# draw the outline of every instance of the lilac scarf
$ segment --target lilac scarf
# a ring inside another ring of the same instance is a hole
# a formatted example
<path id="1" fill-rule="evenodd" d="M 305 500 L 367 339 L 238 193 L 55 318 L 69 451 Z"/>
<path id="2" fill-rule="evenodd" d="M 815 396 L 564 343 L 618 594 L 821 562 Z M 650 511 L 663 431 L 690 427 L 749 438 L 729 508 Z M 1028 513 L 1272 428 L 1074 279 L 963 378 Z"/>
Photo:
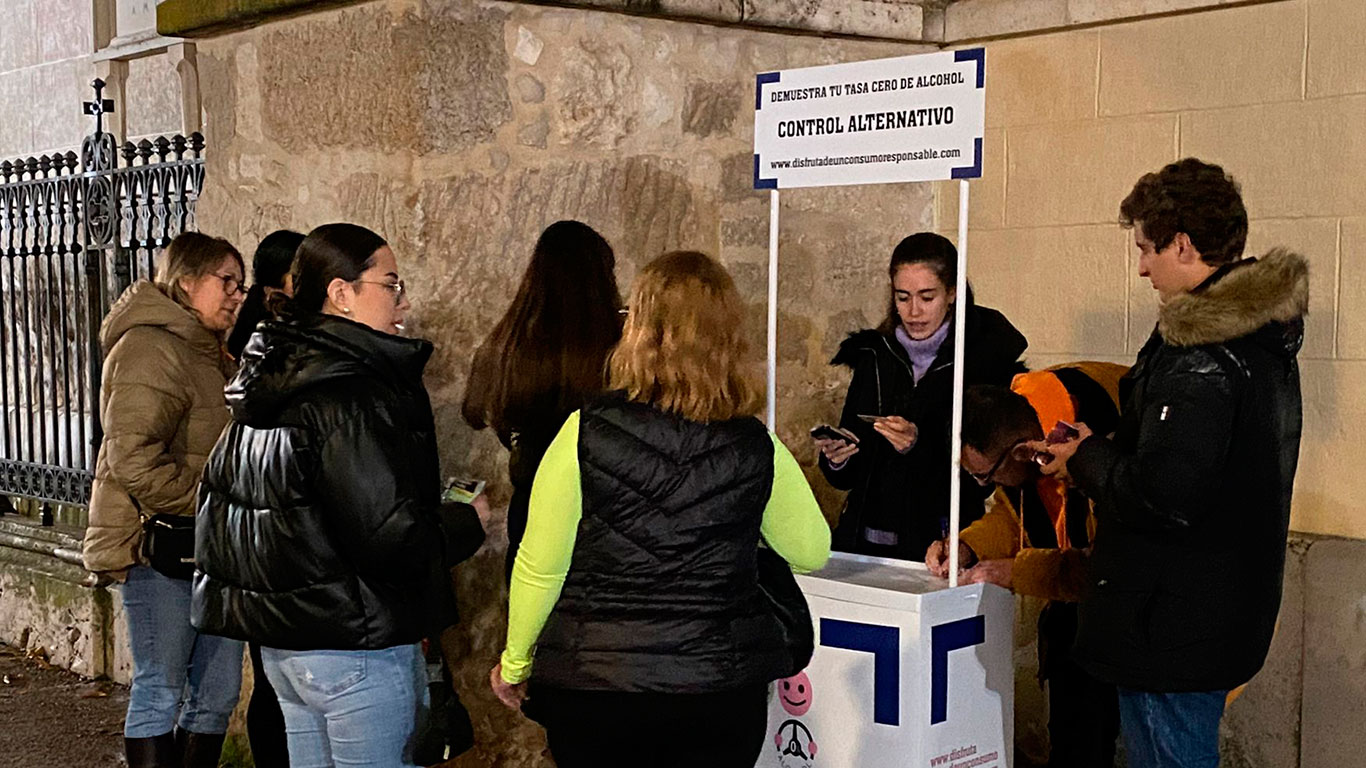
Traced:
<path id="1" fill-rule="evenodd" d="M 912 339 L 902 326 L 898 325 L 895 329 L 895 337 L 906 351 L 911 361 L 914 382 L 918 384 L 937 356 L 940 348 L 947 338 L 951 323 L 946 320 L 934 334 L 923 340 Z"/>

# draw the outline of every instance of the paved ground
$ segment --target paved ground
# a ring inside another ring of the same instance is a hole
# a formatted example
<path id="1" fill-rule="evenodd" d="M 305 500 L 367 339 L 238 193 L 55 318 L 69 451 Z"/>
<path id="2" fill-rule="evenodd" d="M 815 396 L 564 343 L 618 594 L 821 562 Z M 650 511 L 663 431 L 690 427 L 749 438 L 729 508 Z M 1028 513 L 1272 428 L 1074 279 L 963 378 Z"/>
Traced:
<path id="1" fill-rule="evenodd" d="M 7 646 L 0 646 L 0 768 L 114 768 L 125 765 L 122 756 L 122 725 L 128 699 L 127 688 L 105 681 L 93 682 L 47 664 L 40 658 L 30 658 Z"/>

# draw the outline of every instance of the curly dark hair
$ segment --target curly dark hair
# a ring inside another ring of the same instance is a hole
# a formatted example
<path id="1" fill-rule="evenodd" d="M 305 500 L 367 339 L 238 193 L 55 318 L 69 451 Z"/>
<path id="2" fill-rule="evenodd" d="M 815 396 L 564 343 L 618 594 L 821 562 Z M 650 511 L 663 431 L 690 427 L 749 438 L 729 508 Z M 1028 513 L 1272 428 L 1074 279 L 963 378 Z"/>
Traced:
<path id="1" fill-rule="evenodd" d="M 1238 184 L 1219 166 L 1190 157 L 1165 166 L 1160 171 L 1143 175 L 1120 205 L 1120 222 L 1126 229 L 1141 225 L 1143 234 L 1159 249 L 1168 247 L 1177 233 L 1186 233 L 1206 264 L 1217 266 L 1236 261 L 1242 257 L 1248 230 L 1248 219 Z"/>

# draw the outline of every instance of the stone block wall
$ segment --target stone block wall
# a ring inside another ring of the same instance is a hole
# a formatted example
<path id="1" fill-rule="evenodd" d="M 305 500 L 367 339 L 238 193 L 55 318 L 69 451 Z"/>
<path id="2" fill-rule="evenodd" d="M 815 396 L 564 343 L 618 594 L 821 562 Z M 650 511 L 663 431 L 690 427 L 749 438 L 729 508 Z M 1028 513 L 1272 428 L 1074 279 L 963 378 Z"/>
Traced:
<path id="1" fill-rule="evenodd" d="M 94 577 L 70 560 L 80 549 L 80 530 L 63 526 L 42 527 L 24 518 L 10 515 L 0 518 L 0 643 L 28 651 L 58 666 L 89 677 L 107 677 L 126 684 L 131 678 L 131 664 L 121 602 L 113 588 L 95 583 Z M 50 553 L 56 547 L 65 554 L 60 558 Z"/>
<path id="2" fill-rule="evenodd" d="M 492 478 L 495 502 L 506 500 L 505 454 L 491 435 L 472 433 L 458 415 L 470 357 L 511 299 L 539 232 L 557 219 L 577 218 L 599 229 L 617 249 L 620 283 L 628 288 L 638 267 L 668 249 L 699 248 L 722 258 L 750 303 L 750 332 L 756 369 L 763 359 L 769 196 L 752 190 L 752 100 L 754 72 L 928 50 L 905 45 L 790 36 L 593 11 L 485 2 L 391 2 L 362 4 L 283 21 L 199 42 L 198 55 L 208 146 L 207 186 L 198 211 L 199 227 L 249 248 L 272 229 L 347 220 L 373 227 L 391 240 L 413 296 L 412 332 L 437 344 L 428 372 L 445 471 Z M 876 321 L 885 306 L 885 261 L 901 236 L 933 225 L 933 194 L 930 185 L 795 191 L 783 194 L 779 433 L 805 456 L 807 428 L 836 414 L 846 381 L 826 364 L 843 334 Z M 540 765 L 540 731 L 500 707 L 487 691 L 486 677 L 502 645 L 502 531 L 493 531 L 486 552 L 462 568 L 459 585 L 467 625 L 454 650 L 466 660 L 459 677 L 484 742 L 471 765 Z"/>
<path id="3" fill-rule="evenodd" d="M 79 118 L 81 100 L 90 98 L 87 87 L 91 77 L 90 54 L 94 51 L 91 0 L 0 0 L 0 109 L 0 159 L 76 149 L 88 129 Z"/>
<path id="4" fill-rule="evenodd" d="M 1366 27 L 1366 5 L 1354 0 L 1287 0 L 986 43 L 988 75 L 985 175 L 972 186 L 970 273 L 982 302 L 1002 309 L 1030 338 L 1029 360 L 1038 366 L 1087 357 L 1129 363 L 1152 329 L 1156 315 L 1156 297 L 1138 270 L 1130 236 L 1117 226 L 1118 204 L 1140 174 L 1182 157 L 1195 156 L 1222 164 L 1241 182 L 1251 221 L 1248 252 L 1257 255 L 1281 244 L 1303 252 L 1311 263 L 1311 304 L 1302 363 L 1305 425 L 1292 528 L 1309 533 L 1366 538 L 1366 487 L 1358 473 L 1342 470 L 1366 462 L 1366 444 L 1356 437 L 1366 418 L 1366 187 L 1360 183 L 1366 148 L 1357 138 L 1366 115 L 1366 59 L 1358 42 Z M 958 185 L 942 184 L 936 188 L 936 227 L 956 238 Z"/>

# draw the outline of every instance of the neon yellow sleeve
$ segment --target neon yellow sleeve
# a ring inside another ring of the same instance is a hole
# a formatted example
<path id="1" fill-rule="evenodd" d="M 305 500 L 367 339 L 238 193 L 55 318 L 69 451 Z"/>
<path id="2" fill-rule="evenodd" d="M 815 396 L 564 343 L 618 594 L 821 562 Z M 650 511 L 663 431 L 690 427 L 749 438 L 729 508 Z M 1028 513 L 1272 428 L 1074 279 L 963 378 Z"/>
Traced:
<path id="1" fill-rule="evenodd" d="M 777 436 L 770 433 L 774 448 L 774 471 L 772 492 L 761 521 L 761 534 L 768 545 L 798 572 L 817 570 L 825 564 L 830 555 L 831 531 L 822 514 L 819 506 L 799 464 Z"/>
<path id="2" fill-rule="evenodd" d="M 570 563 L 582 514 L 582 492 L 578 461 L 579 412 L 570 416 L 541 461 L 532 488 L 526 532 L 514 563 L 509 600 L 509 623 L 506 645 L 501 658 L 503 681 L 515 684 L 530 678 L 535 643 L 560 594 Z M 761 533 L 771 548 L 799 571 L 815 570 L 824 565 L 830 554 L 830 530 L 797 461 L 774 435 L 774 487 L 761 521 Z"/>
<path id="3" fill-rule="evenodd" d="M 513 684 L 523 682 L 530 676 L 535 644 L 560 595 L 570 564 L 582 512 L 582 493 L 578 459 L 579 411 L 570 415 L 541 460 L 532 486 L 526 530 L 513 566 L 509 598 L 509 619 L 506 645 L 501 658 L 503 680 Z"/>

